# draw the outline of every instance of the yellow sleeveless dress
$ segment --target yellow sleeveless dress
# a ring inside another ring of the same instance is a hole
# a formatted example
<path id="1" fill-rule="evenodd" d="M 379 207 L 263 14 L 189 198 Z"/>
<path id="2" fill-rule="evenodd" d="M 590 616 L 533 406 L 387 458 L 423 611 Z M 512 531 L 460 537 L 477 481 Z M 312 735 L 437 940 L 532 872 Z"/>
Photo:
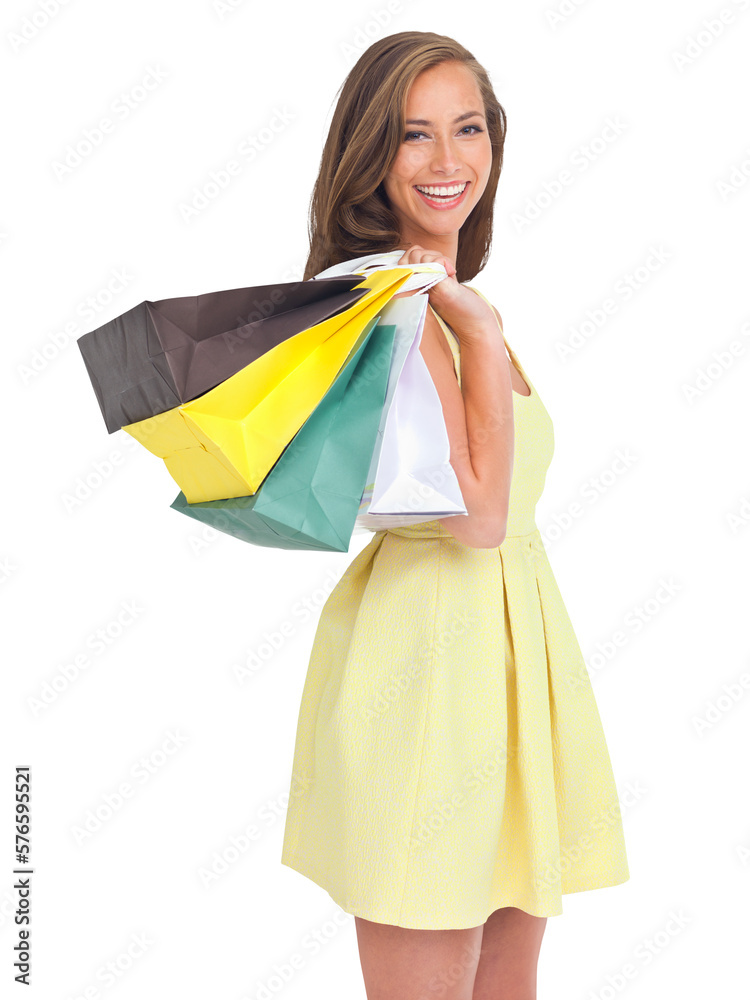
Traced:
<path id="1" fill-rule="evenodd" d="M 528 397 L 514 391 L 515 450 L 506 538 L 498 548 L 472 548 L 456 540 L 438 520 L 377 532 L 348 567 L 321 611 L 301 700 L 281 862 L 320 885 L 344 911 L 377 922 L 424 930 L 480 926 L 499 907 L 514 906 L 539 917 L 562 914 L 562 894 L 621 884 L 630 878 L 619 803 L 603 729 L 584 659 L 549 562 L 534 514 L 554 451 L 553 421 L 507 340 L 509 354 L 531 391 Z M 460 343 L 438 316 L 451 348 L 460 383 Z"/>

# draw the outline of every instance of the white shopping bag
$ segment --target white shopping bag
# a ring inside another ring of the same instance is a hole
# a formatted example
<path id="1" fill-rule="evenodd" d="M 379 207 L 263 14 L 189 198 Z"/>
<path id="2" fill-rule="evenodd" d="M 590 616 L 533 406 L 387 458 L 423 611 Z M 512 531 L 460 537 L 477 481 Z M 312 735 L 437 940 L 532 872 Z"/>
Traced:
<path id="1" fill-rule="evenodd" d="M 450 515 L 467 513 L 456 475 L 450 463 L 450 446 L 440 398 L 419 349 L 428 305 L 427 295 L 419 294 L 391 300 L 382 310 L 378 321 L 384 325 L 396 324 L 396 333 L 385 403 L 369 473 L 354 530 L 380 530 L 423 522 Z"/>
<path id="2" fill-rule="evenodd" d="M 427 262 L 422 264 L 398 265 L 398 261 L 403 255 L 402 249 L 383 253 L 377 253 L 355 258 L 333 265 L 316 275 L 312 279 L 352 274 L 361 274 L 365 276 L 377 269 L 391 269 L 399 266 L 408 267 L 415 272 L 400 289 L 400 293 L 419 289 L 424 292 L 448 276 L 443 265 L 435 262 Z"/>

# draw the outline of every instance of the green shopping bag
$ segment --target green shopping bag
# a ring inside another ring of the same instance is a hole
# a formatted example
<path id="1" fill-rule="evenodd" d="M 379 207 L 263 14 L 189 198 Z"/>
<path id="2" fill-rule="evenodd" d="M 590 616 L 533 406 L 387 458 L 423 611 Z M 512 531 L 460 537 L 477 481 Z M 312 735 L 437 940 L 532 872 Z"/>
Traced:
<path id="1" fill-rule="evenodd" d="M 334 382 L 277 460 L 254 495 L 189 504 L 182 491 L 170 507 L 251 544 L 287 549 L 307 549 L 344 552 L 348 550 L 375 445 L 386 393 L 396 326 L 380 324 L 378 315 L 366 325 Z"/>

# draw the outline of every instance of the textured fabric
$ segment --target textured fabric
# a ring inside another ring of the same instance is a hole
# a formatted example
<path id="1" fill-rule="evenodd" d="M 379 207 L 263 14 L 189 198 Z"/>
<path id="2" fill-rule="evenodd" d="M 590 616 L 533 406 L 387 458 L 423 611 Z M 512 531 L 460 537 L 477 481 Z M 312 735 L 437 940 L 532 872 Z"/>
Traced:
<path id="1" fill-rule="evenodd" d="M 281 862 L 322 886 L 343 910 L 373 921 L 423 929 L 469 928 L 483 923 L 495 909 L 512 905 L 538 917 L 562 914 L 562 894 L 624 883 L 629 875 L 619 803 L 605 737 L 586 666 L 534 518 L 554 449 L 553 423 L 533 385 L 506 340 L 508 352 L 532 392 L 528 397 L 514 391 L 515 447 L 507 536 L 499 548 L 483 549 L 463 545 L 438 521 L 378 532 L 352 562 L 322 608 L 302 694 Z M 440 320 L 451 348 L 460 382 L 460 349 L 453 332 Z"/>

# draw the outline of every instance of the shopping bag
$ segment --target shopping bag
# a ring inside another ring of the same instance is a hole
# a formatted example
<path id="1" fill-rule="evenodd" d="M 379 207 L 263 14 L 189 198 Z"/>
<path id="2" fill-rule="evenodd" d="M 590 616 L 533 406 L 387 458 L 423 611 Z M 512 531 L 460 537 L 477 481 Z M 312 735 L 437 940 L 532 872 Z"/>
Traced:
<path id="1" fill-rule="evenodd" d="M 314 276 L 314 280 L 357 274 L 367 275 L 376 270 L 400 267 L 408 268 L 411 273 L 409 278 L 400 291 L 405 292 L 417 290 L 424 292 L 448 276 L 443 265 L 436 262 L 427 262 L 420 264 L 398 265 L 398 261 L 404 253 L 400 250 L 370 254 L 344 261 L 329 267 Z"/>
<path id="2" fill-rule="evenodd" d="M 379 530 L 422 522 L 456 514 L 468 514 L 457 478 L 450 462 L 450 445 L 440 398 L 420 349 L 428 301 L 426 295 L 418 293 L 412 296 L 391 301 L 382 311 L 381 322 L 394 324 L 408 346 L 400 368 L 389 385 L 382 423 L 355 525 L 357 529 Z"/>
<path id="3" fill-rule="evenodd" d="M 157 414 L 194 399 L 231 376 L 286 339 L 346 309 L 363 297 L 365 290 L 353 276 L 337 276 L 317 282 L 301 281 L 231 289 L 204 294 L 143 302 L 104 325 L 81 336 L 77 341 L 109 432 Z"/>
<path id="4" fill-rule="evenodd" d="M 409 269 L 378 270 L 360 281 L 368 290 L 356 303 L 343 312 L 293 336 L 199 398 L 148 419 L 124 426 L 124 430 L 142 443 L 151 452 L 161 458 L 190 503 L 253 495 L 280 455 L 330 387 L 362 331 L 411 275 Z"/>
<path id="5" fill-rule="evenodd" d="M 290 549 L 308 549 L 346 552 L 349 546 L 384 404 L 396 326 L 383 324 L 376 317 L 369 322 L 349 360 L 318 405 L 289 444 L 254 495 L 190 504 L 182 491 L 170 506 L 182 513 L 240 539 L 258 545 Z"/>

